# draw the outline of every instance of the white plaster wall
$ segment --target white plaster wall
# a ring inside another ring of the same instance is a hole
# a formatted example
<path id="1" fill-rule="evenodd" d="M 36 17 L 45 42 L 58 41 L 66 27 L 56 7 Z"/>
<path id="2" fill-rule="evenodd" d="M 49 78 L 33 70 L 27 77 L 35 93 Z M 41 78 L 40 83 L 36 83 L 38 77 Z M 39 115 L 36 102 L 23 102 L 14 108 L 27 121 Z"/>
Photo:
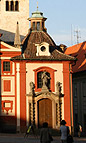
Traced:
<path id="1" fill-rule="evenodd" d="M 17 73 L 16 76 L 16 81 L 17 95 L 17 125 L 19 128 L 20 124 L 20 65 L 21 64 L 17 63 L 16 68 Z"/>
<path id="2" fill-rule="evenodd" d="M 1 0 L 0 2 L 0 12 L 1 10 Z"/>
<path id="3" fill-rule="evenodd" d="M 19 22 L 19 27 L 20 35 L 26 35 L 28 31 L 29 25 L 29 21 L 26 19 L 29 18 L 29 0 L 19 0 L 19 12 L 6 11 L 5 8 L 5 1 L 7 0 L 1 0 L 0 5 L 1 8 L 0 13 L 0 29 L 12 32 L 13 33 L 15 33 L 16 29 L 17 21 Z"/>
<path id="4" fill-rule="evenodd" d="M 57 71 L 54 72 L 55 78 L 54 76 L 55 86 L 55 93 L 56 91 L 56 82 L 58 81 L 62 83 L 62 94 L 63 92 L 63 64 L 61 63 L 40 63 L 42 64 L 38 63 L 37 64 L 35 63 L 27 63 L 26 66 L 26 72 L 27 70 L 26 77 L 26 93 L 27 95 L 30 91 L 30 87 L 29 84 L 31 81 L 35 83 L 35 76 L 34 78 L 35 74 L 33 73 L 36 73 L 32 70 L 38 69 L 37 68 L 45 66 L 45 67 L 49 67 Z"/>

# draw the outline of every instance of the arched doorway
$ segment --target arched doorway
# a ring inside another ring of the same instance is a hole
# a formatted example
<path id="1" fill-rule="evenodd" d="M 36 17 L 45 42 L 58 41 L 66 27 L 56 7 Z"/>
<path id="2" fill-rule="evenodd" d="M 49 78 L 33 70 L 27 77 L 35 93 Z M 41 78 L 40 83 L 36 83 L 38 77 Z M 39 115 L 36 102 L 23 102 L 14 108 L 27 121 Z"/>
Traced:
<path id="1" fill-rule="evenodd" d="M 42 127 L 43 122 L 47 122 L 50 128 L 51 126 L 52 128 L 52 101 L 51 100 L 47 98 L 44 98 L 38 101 L 38 127 Z"/>

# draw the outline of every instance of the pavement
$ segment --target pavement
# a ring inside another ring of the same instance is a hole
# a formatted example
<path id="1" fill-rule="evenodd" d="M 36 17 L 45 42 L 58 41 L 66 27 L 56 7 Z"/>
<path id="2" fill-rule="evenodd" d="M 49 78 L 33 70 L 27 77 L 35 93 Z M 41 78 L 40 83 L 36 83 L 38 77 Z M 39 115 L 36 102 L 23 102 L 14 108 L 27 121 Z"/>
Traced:
<path id="1" fill-rule="evenodd" d="M 40 143 L 39 136 L 37 137 L 30 135 L 26 138 L 24 138 L 24 134 L 0 134 L 0 143 Z M 86 143 L 86 137 L 82 137 L 78 138 L 79 137 L 74 137 L 74 143 Z M 52 143 L 61 143 L 60 136 L 56 137 L 53 137 L 54 141 L 53 139 Z"/>

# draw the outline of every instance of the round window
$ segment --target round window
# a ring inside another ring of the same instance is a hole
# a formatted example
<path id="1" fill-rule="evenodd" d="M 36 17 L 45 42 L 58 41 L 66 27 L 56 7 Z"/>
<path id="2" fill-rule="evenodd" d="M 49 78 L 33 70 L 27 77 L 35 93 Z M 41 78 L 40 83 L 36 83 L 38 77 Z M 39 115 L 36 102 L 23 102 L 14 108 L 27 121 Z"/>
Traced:
<path id="1" fill-rule="evenodd" d="M 42 50 L 44 52 L 46 49 L 43 45 L 41 48 L 41 52 Z"/>

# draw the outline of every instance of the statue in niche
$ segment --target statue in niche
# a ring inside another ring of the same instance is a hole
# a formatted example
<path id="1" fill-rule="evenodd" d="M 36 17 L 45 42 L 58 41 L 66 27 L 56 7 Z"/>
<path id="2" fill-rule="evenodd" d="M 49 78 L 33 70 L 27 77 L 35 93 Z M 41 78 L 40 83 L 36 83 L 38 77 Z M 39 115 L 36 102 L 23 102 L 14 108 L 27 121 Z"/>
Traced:
<path id="1" fill-rule="evenodd" d="M 57 93 L 56 91 L 57 95 L 59 95 L 60 97 L 61 93 L 61 84 L 58 80 L 57 82 L 56 85 Z"/>
<path id="2" fill-rule="evenodd" d="M 43 86 L 42 87 L 42 91 L 49 91 L 47 84 L 49 79 L 51 78 L 48 76 L 46 71 L 44 71 L 41 78 L 42 78 Z"/>
<path id="3" fill-rule="evenodd" d="M 30 94 L 33 95 L 34 93 L 35 84 L 31 81 L 30 84 Z"/>

